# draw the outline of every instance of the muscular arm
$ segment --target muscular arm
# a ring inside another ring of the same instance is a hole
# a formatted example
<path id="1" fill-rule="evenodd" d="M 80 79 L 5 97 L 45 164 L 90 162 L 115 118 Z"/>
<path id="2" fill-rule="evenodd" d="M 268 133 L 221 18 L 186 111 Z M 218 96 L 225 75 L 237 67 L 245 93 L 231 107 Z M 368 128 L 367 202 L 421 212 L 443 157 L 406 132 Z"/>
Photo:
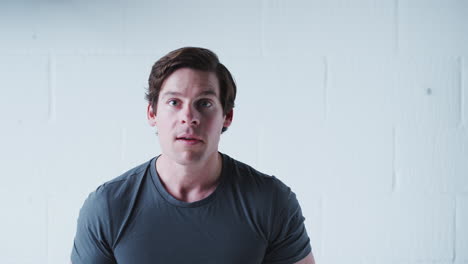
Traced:
<path id="1" fill-rule="evenodd" d="M 315 264 L 315 262 L 312 252 L 311 253 L 301 260 L 295 263 L 296 264 Z"/>

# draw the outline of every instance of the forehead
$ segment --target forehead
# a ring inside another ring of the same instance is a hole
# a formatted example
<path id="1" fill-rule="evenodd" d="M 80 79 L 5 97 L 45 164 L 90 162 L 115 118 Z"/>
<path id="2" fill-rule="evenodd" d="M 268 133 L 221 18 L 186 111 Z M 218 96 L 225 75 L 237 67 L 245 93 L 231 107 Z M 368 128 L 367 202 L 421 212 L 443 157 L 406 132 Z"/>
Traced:
<path id="1" fill-rule="evenodd" d="M 219 81 L 215 73 L 212 72 L 196 70 L 188 68 L 182 68 L 173 72 L 170 76 L 166 78 L 161 87 L 160 95 L 163 96 L 167 94 L 172 94 L 177 93 L 185 95 L 194 95 L 196 96 L 200 94 L 213 94 L 219 97 L 220 91 L 219 85 Z"/>

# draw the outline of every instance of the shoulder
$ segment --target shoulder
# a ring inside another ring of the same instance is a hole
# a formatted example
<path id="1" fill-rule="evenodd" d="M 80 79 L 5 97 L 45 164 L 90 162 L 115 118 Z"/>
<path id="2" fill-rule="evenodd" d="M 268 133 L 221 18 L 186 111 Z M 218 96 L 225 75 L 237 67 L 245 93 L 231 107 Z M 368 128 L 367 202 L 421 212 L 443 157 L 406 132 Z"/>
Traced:
<path id="1" fill-rule="evenodd" d="M 91 192 L 85 201 L 80 211 L 80 217 L 82 221 L 93 223 L 109 223 L 111 218 L 119 217 L 119 215 L 123 208 L 131 204 L 132 199 L 136 196 L 140 185 L 152 160 L 150 160 L 129 170 L 121 175 L 99 186 L 95 191 Z"/>
<path id="2" fill-rule="evenodd" d="M 285 210 L 299 207 L 295 194 L 288 185 L 273 175 L 269 175 L 259 171 L 251 166 L 230 157 L 224 154 L 227 160 L 227 165 L 236 197 L 240 201 L 242 201 L 249 205 L 264 217 L 275 218 L 284 213 Z"/>
<path id="3" fill-rule="evenodd" d="M 152 159 L 131 169 L 117 177 L 98 186 L 96 190 L 91 193 L 88 198 L 97 201 L 103 200 L 118 201 L 128 196 L 138 185 L 141 181 L 149 168 Z"/>
<path id="4" fill-rule="evenodd" d="M 230 171 L 229 174 L 232 179 L 233 193 L 235 200 L 239 202 L 245 212 L 248 212 L 248 217 L 259 226 L 262 235 L 269 244 L 278 237 L 279 230 L 278 227 L 283 226 L 295 215 L 301 214 L 299 205 L 296 196 L 289 186 L 275 176 L 266 174 L 257 170 L 251 166 L 231 158 L 226 155 Z"/>
<path id="5" fill-rule="evenodd" d="M 99 186 L 95 191 L 91 192 L 85 201 L 79 213 L 77 234 L 89 234 L 89 236 L 101 241 L 110 247 L 112 247 L 116 239 L 119 228 L 126 216 L 129 210 L 133 205 L 137 196 L 140 185 L 152 160 L 150 160 Z"/>
<path id="6" fill-rule="evenodd" d="M 248 189 L 249 193 L 254 193 L 260 195 L 268 196 L 269 198 L 273 197 L 286 198 L 292 193 L 291 188 L 275 176 L 266 174 L 258 170 L 247 164 L 232 158 L 225 154 L 224 154 L 223 158 L 226 158 L 229 167 L 230 173 L 233 178 L 234 182 L 240 185 L 244 188 Z"/>
<path id="7" fill-rule="evenodd" d="M 113 260 L 112 251 L 116 242 L 121 223 L 127 210 L 131 204 L 131 195 L 136 192 L 138 184 L 143 177 L 148 166 L 149 161 L 130 170 L 118 177 L 99 186 L 96 190 L 91 193 L 85 201 L 80 211 L 77 223 L 77 228 L 72 255 L 73 260 L 82 259 L 78 262 L 88 263 L 91 258 L 95 261 L 100 258 L 99 264 Z"/>

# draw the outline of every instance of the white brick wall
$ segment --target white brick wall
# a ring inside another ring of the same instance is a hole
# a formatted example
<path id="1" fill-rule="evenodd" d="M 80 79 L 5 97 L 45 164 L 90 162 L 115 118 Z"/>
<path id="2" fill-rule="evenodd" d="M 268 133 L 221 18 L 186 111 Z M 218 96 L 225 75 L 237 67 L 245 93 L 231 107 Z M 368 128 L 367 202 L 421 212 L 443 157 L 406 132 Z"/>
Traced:
<path id="1" fill-rule="evenodd" d="M 100 184 L 149 159 L 160 152 L 154 130 L 146 124 L 144 93 L 150 68 L 155 61 L 170 50 L 189 45 L 206 47 L 215 51 L 234 75 L 239 88 L 233 126 L 222 136 L 221 150 L 266 172 L 275 175 L 291 186 L 300 199 L 317 263 L 385 264 L 398 263 L 467 264 L 468 258 L 468 87 L 468 2 L 463 0 L 412 0 L 306 1 L 302 0 L 180 1 L 109 1 L 4 0 L 0 2 L 0 116 L 1 120 L 0 159 L 2 169 L 0 203 L 3 212 L 0 219 L 0 263 L 68 263 L 78 212 L 86 196 Z"/>

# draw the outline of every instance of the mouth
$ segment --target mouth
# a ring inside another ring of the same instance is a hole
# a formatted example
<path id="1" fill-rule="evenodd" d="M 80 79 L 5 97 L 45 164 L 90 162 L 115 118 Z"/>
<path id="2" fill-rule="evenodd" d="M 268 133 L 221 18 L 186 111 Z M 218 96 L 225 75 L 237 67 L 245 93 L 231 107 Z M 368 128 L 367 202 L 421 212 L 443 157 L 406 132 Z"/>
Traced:
<path id="1" fill-rule="evenodd" d="M 199 143 L 201 143 L 204 141 L 199 138 L 195 136 L 188 135 L 186 136 L 181 136 L 176 138 L 176 142 L 177 141 L 191 145 Z"/>

